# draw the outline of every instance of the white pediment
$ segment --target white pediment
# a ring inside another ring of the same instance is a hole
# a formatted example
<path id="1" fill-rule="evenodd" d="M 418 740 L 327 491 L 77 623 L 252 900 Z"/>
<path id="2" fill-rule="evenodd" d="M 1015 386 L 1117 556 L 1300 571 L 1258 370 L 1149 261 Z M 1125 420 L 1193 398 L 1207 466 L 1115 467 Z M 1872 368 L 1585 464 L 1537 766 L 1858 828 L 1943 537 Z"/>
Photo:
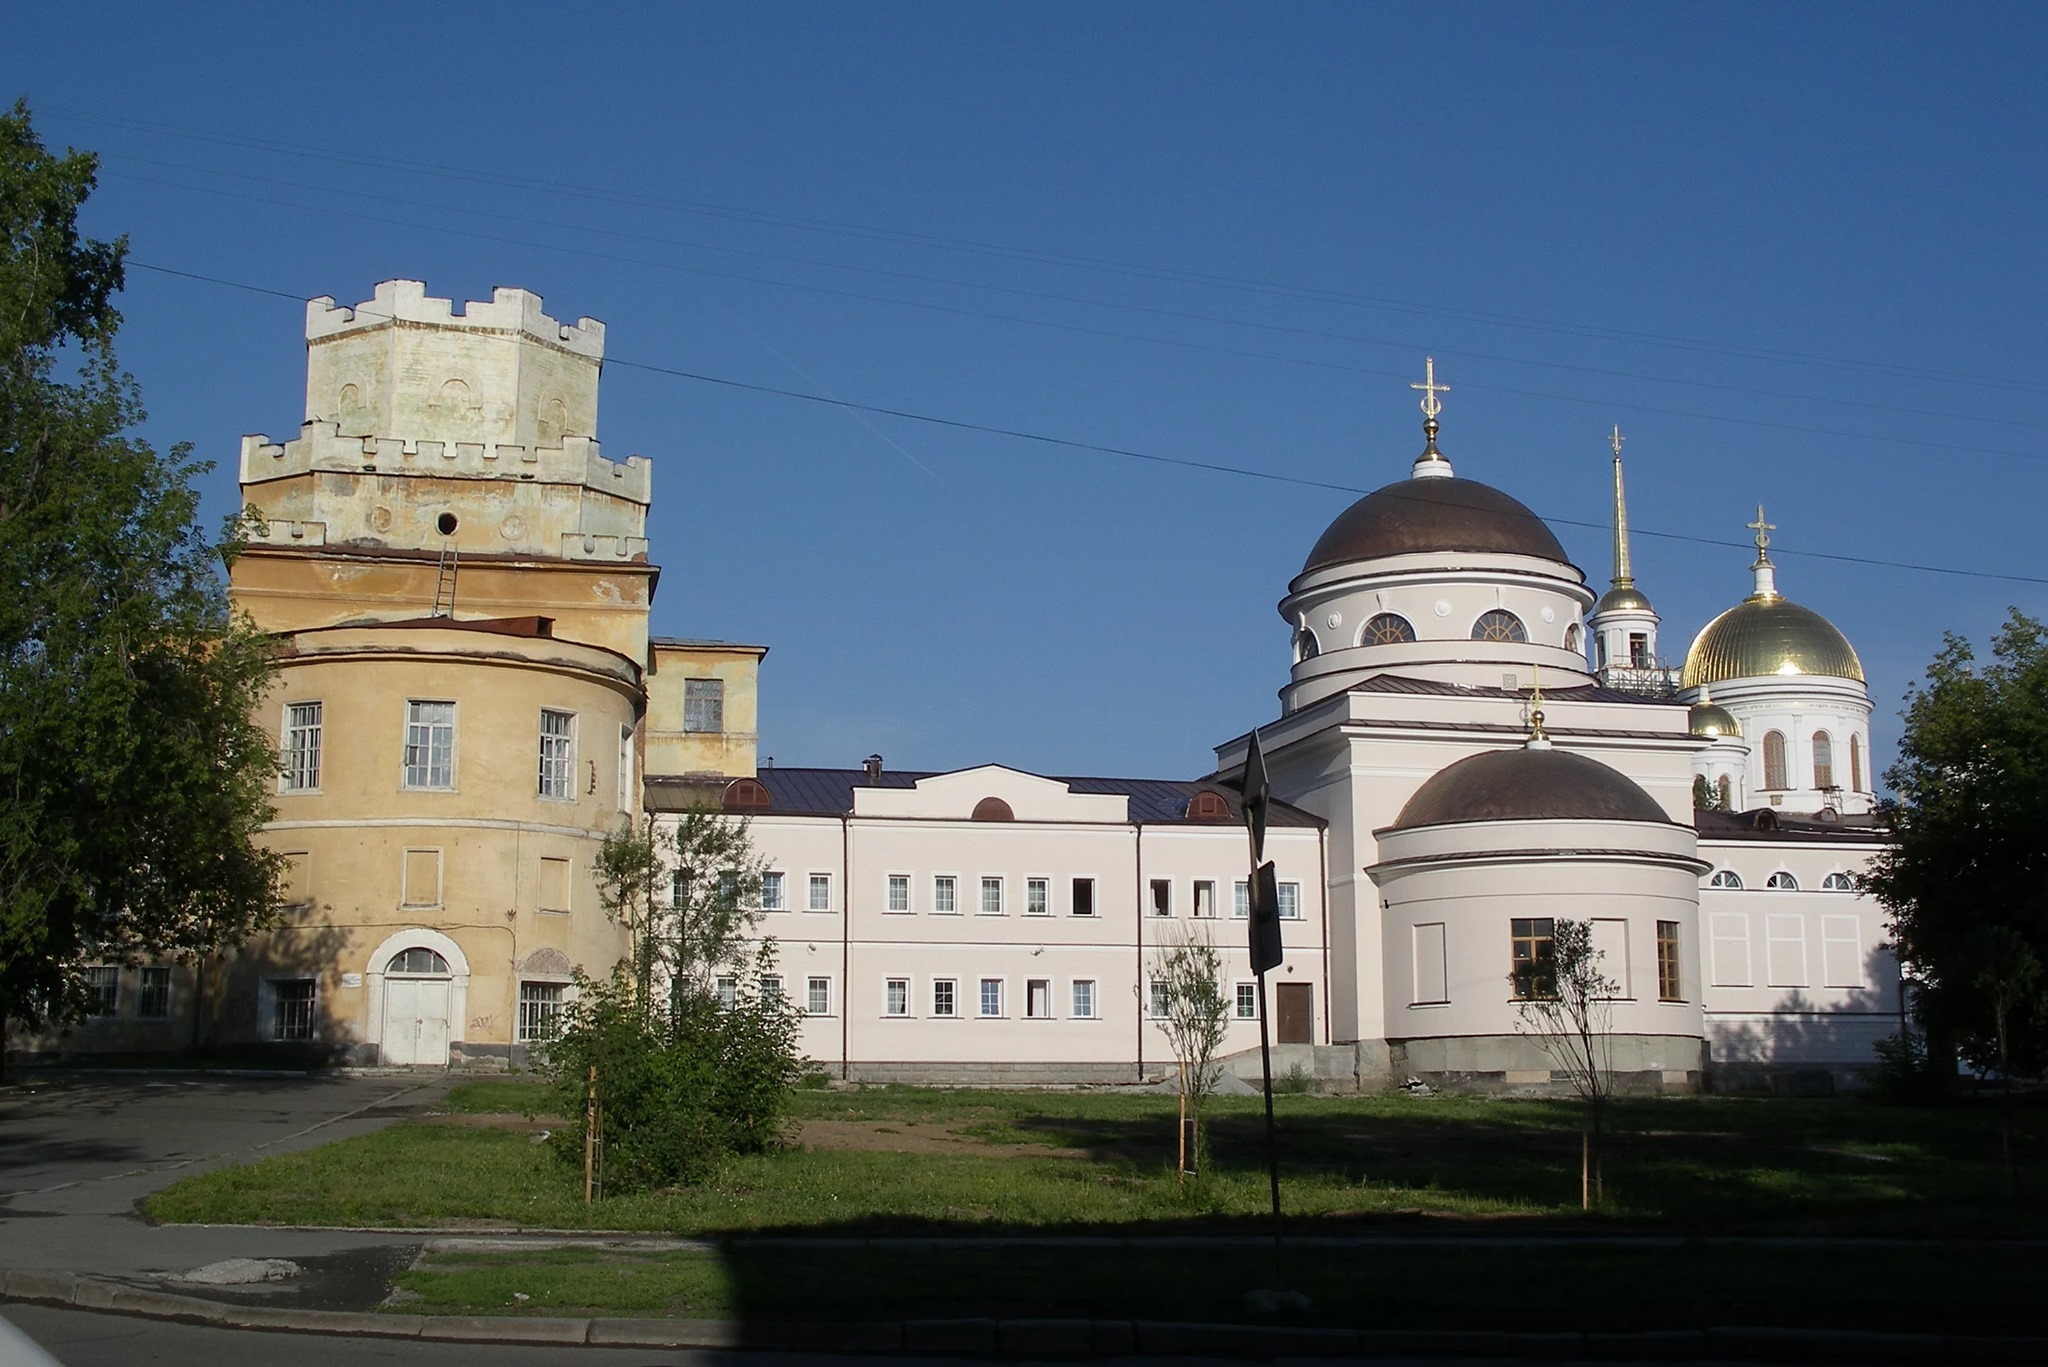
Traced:
<path id="1" fill-rule="evenodd" d="M 1054 822 L 1121 823 L 1128 820 L 1128 797 L 1120 794 L 1076 794 L 1063 782 L 992 764 L 926 777 L 909 788 L 855 786 L 853 810 L 856 816 L 951 820 L 969 820 L 983 800 L 993 798 L 1007 805 L 1014 820 L 1022 822 Z"/>

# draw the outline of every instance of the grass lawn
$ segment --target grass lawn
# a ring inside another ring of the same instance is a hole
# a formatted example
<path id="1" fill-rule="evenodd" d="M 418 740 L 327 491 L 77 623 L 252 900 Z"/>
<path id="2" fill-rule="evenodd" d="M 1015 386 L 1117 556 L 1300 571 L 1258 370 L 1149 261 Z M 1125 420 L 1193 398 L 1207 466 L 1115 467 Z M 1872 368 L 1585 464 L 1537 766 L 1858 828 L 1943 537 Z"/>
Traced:
<path id="1" fill-rule="evenodd" d="M 831 1233 L 1258 1232 L 1267 1200 L 1257 1098 L 1215 1101 L 1209 1175 L 1185 1189 L 1171 1175 L 1175 1104 L 1170 1096 L 1097 1092 L 996 1092 L 885 1088 L 797 1093 L 801 1139 L 789 1151 L 739 1160 L 703 1188 L 581 1202 L 581 1177 L 523 1130 L 463 1121 L 462 1113 L 516 1111 L 546 1103 L 537 1085 L 498 1080 L 455 1088 L 446 1121 L 403 1123 L 365 1137 L 185 1179 L 148 1200 L 148 1214 L 168 1222 L 544 1227 L 660 1231 L 702 1236 L 759 1231 Z M 2009 1199 L 1993 1115 L 1967 1109 L 1891 1109 L 1861 1102 L 1690 1098 L 1618 1102 L 1607 1166 L 1608 1207 L 1591 1217 L 1577 1211 L 1578 1111 L 1565 1102 L 1398 1096 L 1278 1097 L 1285 1208 L 1300 1233 L 1546 1231 L 1938 1237 L 2041 1234 L 2041 1112 L 2020 1113 L 2021 1200 Z"/>
<path id="2" fill-rule="evenodd" d="M 1975 1248 L 1902 1254 L 1896 1249 L 1828 1250 L 1688 1245 L 1665 1249 L 1298 1249 L 1289 1259 L 1286 1282 L 1311 1296 L 1314 1312 L 1289 1322 L 1381 1329 L 1644 1330 L 1738 1325 L 1968 1333 L 2038 1332 L 2037 1292 L 2048 1263 L 2044 1251 Z M 433 1255 L 399 1278 L 404 1311 L 452 1314 L 610 1315 L 725 1319 L 764 1324 L 802 1320 L 848 1322 L 921 1318 L 1130 1318 L 1204 1322 L 1246 1321 L 1243 1292 L 1276 1284 L 1266 1249 L 930 1251 L 761 1247 L 738 1244 L 717 1253 L 628 1254 L 582 1249 L 530 1253 Z"/>

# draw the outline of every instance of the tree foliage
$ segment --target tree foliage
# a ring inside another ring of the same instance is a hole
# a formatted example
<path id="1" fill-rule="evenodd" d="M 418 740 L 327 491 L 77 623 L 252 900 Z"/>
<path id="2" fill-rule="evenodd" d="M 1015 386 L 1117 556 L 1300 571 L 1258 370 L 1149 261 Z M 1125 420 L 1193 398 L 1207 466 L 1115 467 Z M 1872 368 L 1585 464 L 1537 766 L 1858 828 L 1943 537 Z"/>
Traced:
<path id="1" fill-rule="evenodd" d="M 1604 1112 L 1613 1087 L 1611 1052 L 1612 1003 L 1620 989 L 1600 968 L 1604 952 L 1594 946 L 1590 922 L 1557 918 L 1553 923 L 1549 956 L 1536 958 L 1510 975 L 1518 999 L 1518 1028 L 1535 1038 L 1586 1108 L 1585 1140 L 1582 1149 L 1582 1204 L 1590 1208 L 1602 1195 L 1601 1167 Z"/>
<path id="2" fill-rule="evenodd" d="M 1950 634 L 1919 687 L 1909 694 L 1898 760 L 1885 776 L 1897 796 L 1882 809 L 1893 839 L 1874 861 L 1866 884 L 1888 911 L 1901 960 L 1915 980 L 1914 1009 L 1929 1034 L 1931 1056 L 1952 1058 L 1956 1048 L 1978 1068 L 2001 1066 L 2036 1074 L 2048 1060 L 2048 989 L 2037 970 L 2013 972 L 2016 966 L 2048 962 L 2048 636 L 2040 622 L 2014 610 L 1992 642 L 1990 662 L 1978 662 L 1969 642 Z"/>
<path id="3" fill-rule="evenodd" d="M 711 809 L 691 809 L 669 824 L 627 825 L 606 839 L 595 865 L 603 908 L 629 932 L 629 954 L 606 981 L 584 980 L 542 1056 L 564 1114 L 578 1118 L 556 1145 L 564 1159 L 581 1164 L 585 1137 L 585 1103 L 593 1072 L 602 1121 L 605 1186 L 613 1192 L 702 1182 L 733 1154 L 763 1151 L 778 1141 L 802 1067 L 796 1047 L 797 1012 L 787 993 L 770 988 L 774 942 L 755 936 L 764 862 L 753 848 L 748 821 Z"/>
<path id="4" fill-rule="evenodd" d="M 1204 1107 L 1220 1082 L 1222 1069 L 1216 1058 L 1227 1028 L 1229 1006 L 1223 994 L 1221 958 L 1204 930 L 1190 927 L 1170 936 L 1160 947 L 1151 969 L 1152 981 L 1158 985 L 1165 1010 L 1160 1023 L 1179 1064 L 1178 1080 L 1182 1109 L 1192 1136 L 1182 1160 L 1193 1170 L 1199 1170 L 1205 1146 Z"/>
<path id="5" fill-rule="evenodd" d="M 194 478 L 211 468 L 180 445 L 164 456 L 131 433 L 143 416 L 135 386 L 113 355 L 126 240 L 83 240 L 76 218 L 95 183 L 96 159 L 86 153 L 50 154 L 37 138 L 25 103 L 0 116 L 0 1021 L 62 1022 L 79 1011 L 84 964 L 191 957 L 238 941 L 273 918 L 280 902 L 281 860 L 250 842 L 270 813 L 266 798 L 277 769 L 275 749 L 253 717 L 270 672 L 260 637 L 230 614 L 218 556 L 237 547 L 232 533 L 217 546 L 198 531 Z"/>

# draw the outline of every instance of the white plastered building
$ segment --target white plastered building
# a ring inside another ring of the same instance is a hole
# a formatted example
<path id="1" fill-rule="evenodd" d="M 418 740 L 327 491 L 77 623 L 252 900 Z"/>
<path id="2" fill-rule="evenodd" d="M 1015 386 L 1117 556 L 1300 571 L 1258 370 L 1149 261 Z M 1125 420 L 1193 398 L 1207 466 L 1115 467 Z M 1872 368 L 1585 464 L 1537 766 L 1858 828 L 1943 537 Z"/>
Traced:
<path id="1" fill-rule="evenodd" d="M 1778 595 L 1760 514 L 1751 594 L 1703 629 L 1679 667 L 1658 654 L 1659 616 L 1631 573 L 1617 431 L 1613 584 L 1598 597 L 1544 522 L 1511 495 L 1458 475 L 1438 445 L 1436 388 L 1425 397 L 1425 447 L 1405 477 L 1359 500 L 1334 518 L 1277 604 L 1293 646 L 1278 716 L 1257 728 L 1278 803 L 1268 850 L 1287 889 L 1286 956 L 1271 1004 L 1285 1056 L 1338 1085 L 1549 1086 L 1550 1062 L 1520 1022 L 1514 965 L 1544 952 L 1557 919 L 1587 920 L 1613 982 L 1613 1070 L 1639 1091 L 1758 1085 L 1829 1087 L 1868 1067 L 1874 1039 L 1898 1028 L 1899 987 L 1879 908 L 1858 889 L 1864 863 L 1880 844 L 1868 771 L 1869 698 L 1854 649 L 1825 618 Z M 1192 930 L 1223 948 L 1235 1017 L 1226 1049 L 1250 1053 L 1257 1041 L 1240 903 L 1249 858 L 1236 812 L 1250 732 L 1217 745 L 1211 773 L 1194 781 L 1045 778 L 994 765 L 944 774 L 769 768 L 716 792 L 680 778 L 650 778 L 651 811 L 712 798 L 748 815 L 773 872 L 762 929 L 779 940 L 782 986 L 808 1008 L 802 1041 L 812 1060 L 845 1078 L 1052 1082 L 1156 1078 L 1173 1065 L 1147 995 L 1158 946 Z"/>

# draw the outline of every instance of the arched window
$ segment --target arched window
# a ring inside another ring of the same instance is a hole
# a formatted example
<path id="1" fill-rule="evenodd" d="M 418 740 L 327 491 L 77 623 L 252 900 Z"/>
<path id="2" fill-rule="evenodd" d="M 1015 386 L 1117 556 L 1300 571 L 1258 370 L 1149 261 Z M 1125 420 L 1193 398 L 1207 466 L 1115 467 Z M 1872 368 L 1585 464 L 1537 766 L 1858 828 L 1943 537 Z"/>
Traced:
<path id="1" fill-rule="evenodd" d="M 447 961 L 440 953 L 428 948 L 416 947 L 397 952 L 387 964 L 386 974 L 411 975 L 448 975 L 450 971 Z"/>
<path id="2" fill-rule="evenodd" d="M 722 796 L 722 806 L 727 810 L 764 810 L 772 806 L 772 798 L 767 788 L 756 779 L 743 777 L 733 780 L 726 788 Z"/>
<path id="3" fill-rule="evenodd" d="M 1823 881 L 1821 890 L 1840 892 L 1856 892 L 1856 884 L 1852 875 L 1844 872 L 1832 872 Z"/>
<path id="4" fill-rule="evenodd" d="M 1205 789 L 1194 793 L 1185 810 L 1186 817 L 1191 820 L 1227 820 L 1230 816 L 1230 809 L 1227 800 L 1219 793 Z"/>
<path id="5" fill-rule="evenodd" d="M 1566 628 L 1564 635 L 1564 645 L 1566 649 L 1576 652 L 1581 650 L 1581 631 L 1578 623 L 1570 623 Z"/>
<path id="6" fill-rule="evenodd" d="M 1710 881 L 1710 887 L 1724 889 L 1741 890 L 1744 885 L 1738 874 L 1731 870 L 1723 869 L 1715 872 Z"/>
<path id="7" fill-rule="evenodd" d="M 1476 620 L 1472 629 L 1471 640 L 1506 643 L 1524 643 L 1528 640 L 1523 623 L 1513 613 L 1503 609 L 1492 609 L 1483 614 Z"/>
<path id="8" fill-rule="evenodd" d="M 1824 731 L 1814 733 L 1812 744 L 1812 757 L 1815 788 L 1824 790 L 1835 786 L 1832 765 L 1832 743 L 1830 735 Z"/>
<path id="9" fill-rule="evenodd" d="M 1795 877 L 1788 872 L 1782 870 L 1772 874 L 1767 881 L 1767 888 L 1774 890 L 1787 890 L 1794 891 L 1799 890 L 1799 885 Z"/>
<path id="10" fill-rule="evenodd" d="M 1381 613 L 1368 620 L 1361 631 L 1360 644 L 1365 646 L 1384 645 L 1415 642 L 1417 638 L 1412 625 L 1402 616 L 1392 613 Z"/>
<path id="11" fill-rule="evenodd" d="M 1732 778 L 1724 773 L 1718 780 L 1716 786 L 1720 809 L 1724 811 L 1732 811 L 1734 807 L 1734 800 Z"/>
<path id="12" fill-rule="evenodd" d="M 1294 645 L 1297 664 L 1315 658 L 1319 653 L 1318 643 L 1313 633 L 1305 628 L 1299 628 L 1294 635 Z"/>
<path id="13" fill-rule="evenodd" d="M 1776 731 L 1770 731 L 1763 737 L 1763 754 L 1764 772 L 1763 787 L 1767 790 L 1781 790 L 1786 788 L 1786 745 L 1784 736 Z"/>
<path id="14" fill-rule="evenodd" d="M 1005 800 L 994 796 L 988 796 L 978 802 L 971 815 L 971 819 L 975 821 L 1007 822 L 1014 820 L 1013 810 Z"/>
<path id="15" fill-rule="evenodd" d="M 1852 733 L 1849 740 L 1850 789 L 1853 793 L 1864 791 L 1860 737 Z"/>

